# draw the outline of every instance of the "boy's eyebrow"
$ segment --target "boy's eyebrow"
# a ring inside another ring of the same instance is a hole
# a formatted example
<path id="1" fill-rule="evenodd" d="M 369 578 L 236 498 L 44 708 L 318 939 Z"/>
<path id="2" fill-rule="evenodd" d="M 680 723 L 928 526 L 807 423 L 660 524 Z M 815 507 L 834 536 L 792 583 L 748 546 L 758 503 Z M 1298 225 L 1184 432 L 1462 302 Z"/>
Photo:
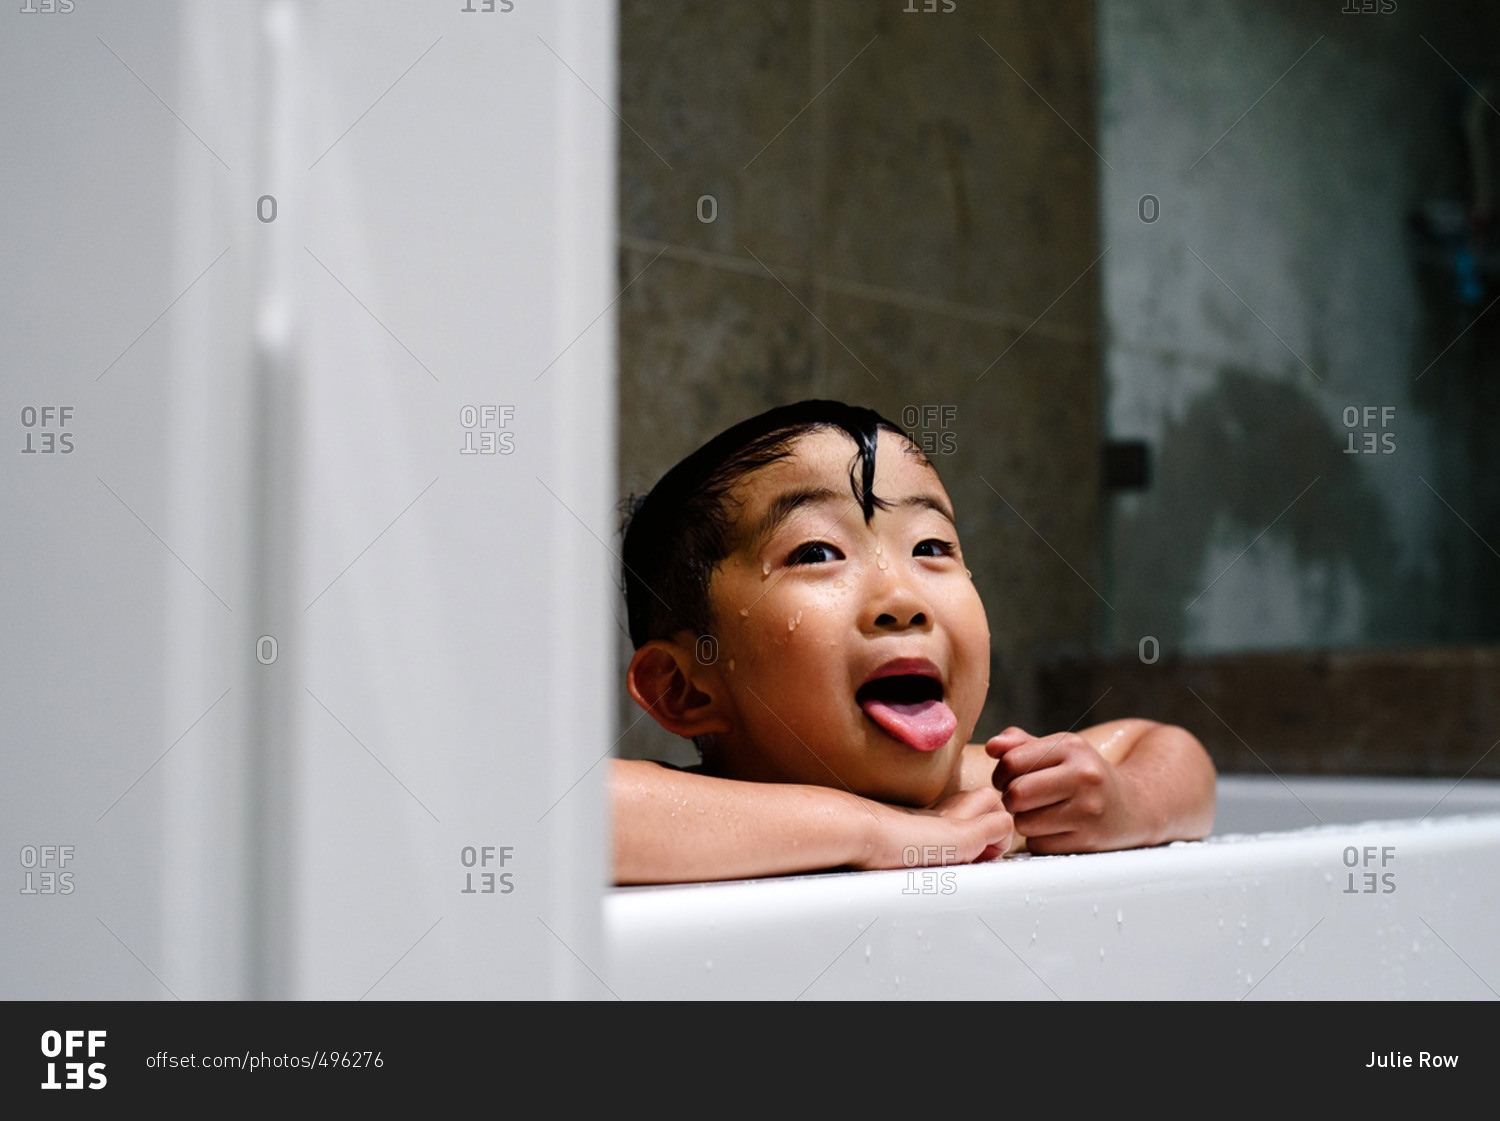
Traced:
<path id="1" fill-rule="evenodd" d="M 850 496 L 826 487 L 811 487 L 786 492 L 773 499 L 747 535 L 746 541 L 752 552 L 758 549 L 794 511 L 804 506 L 842 499 L 849 499 L 851 506 L 858 507 Z"/>
<path id="2" fill-rule="evenodd" d="M 794 511 L 803 507 L 830 501 L 849 499 L 850 508 L 858 506 L 848 494 L 824 487 L 815 487 L 786 492 L 774 499 L 752 528 L 746 540 L 751 551 L 758 549 Z M 951 509 L 936 496 L 920 493 L 900 499 L 893 504 L 900 508 L 931 509 L 956 529 L 956 522 Z"/>
<path id="3" fill-rule="evenodd" d="M 913 507 L 930 509 L 945 519 L 956 529 L 956 521 L 952 512 L 946 504 L 936 497 L 928 494 L 917 494 L 899 500 L 896 504 L 900 507 Z"/>

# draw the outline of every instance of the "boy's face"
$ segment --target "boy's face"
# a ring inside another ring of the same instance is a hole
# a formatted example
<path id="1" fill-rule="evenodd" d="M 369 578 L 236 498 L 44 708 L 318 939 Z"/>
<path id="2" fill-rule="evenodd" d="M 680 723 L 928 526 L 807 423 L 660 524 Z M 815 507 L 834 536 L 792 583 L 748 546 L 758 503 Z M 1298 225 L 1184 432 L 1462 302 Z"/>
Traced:
<path id="1" fill-rule="evenodd" d="M 716 738 L 713 764 L 726 777 L 826 785 L 894 803 L 926 807 L 957 788 L 960 755 L 978 719 L 989 684 L 989 635 L 984 609 L 959 552 L 951 505 L 936 473 L 900 435 L 880 431 L 873 492 L 891 504 L 866 524 L 849 484 L 853 441 L 839 429 L 825 429 L 800 437 L 789 456 L 745 477 L 732 493 L 740 505 L 735 548 L 713 575 L 710 594 L 720 640 L 717 666 L 732 706 L 734 728 Z"/>

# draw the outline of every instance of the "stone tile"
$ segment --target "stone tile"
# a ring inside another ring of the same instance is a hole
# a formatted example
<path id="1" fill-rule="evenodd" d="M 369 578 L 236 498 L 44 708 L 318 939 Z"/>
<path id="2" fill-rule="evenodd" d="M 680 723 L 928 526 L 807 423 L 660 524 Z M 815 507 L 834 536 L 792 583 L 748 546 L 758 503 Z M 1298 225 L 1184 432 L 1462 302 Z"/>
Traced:
<path id="1" fill-rule="evenodd" d="M 823 66 L 830 76 L 876 37 L 814 105 L 827 119 L 824 237 L 830 275 L 1034 318 L 1060 296 L 1045 323 L 1091 334 L 1097 317 L 1097 273 L 1077 281 L 1097 255 L 1097 184 L 1100 165 L 1087 143 L 1094 143 L 1092 6 L 1083 0 L 1060 3 L 960 4 L 953 13 L 905 13 L 901 4 L 830 0 Z"/>
<path id="2" fill-rule="evenodd" d="M 814 219 L 812 119 L 797 116 L 811 97 L 811 8 L 794 0 L 745 4 L 624 1 L 620 11 L 620 113 L 630 127 L 619 128 L 621 234 L 730 254 L 749 260 L 745 245 L 764 259 L 802 267 Z M 717 212 L 711 222 L 700 221 L 698 199 L 711 194 L 716 204 L 703 203 L 703 215 Z"/>
<path id="3" fill-rule="evenodd" d="M 814 322 L 775 281 L 663 256 L 628 290 L 618 305 L 620 338 L 620 456 L 622 489 L 644 493 L 671 466 L 724 428 L 775 405 L 802 399 L 813 392 Z M 621 251 L 621 285 L 652 260 L 644 250 Z"/>

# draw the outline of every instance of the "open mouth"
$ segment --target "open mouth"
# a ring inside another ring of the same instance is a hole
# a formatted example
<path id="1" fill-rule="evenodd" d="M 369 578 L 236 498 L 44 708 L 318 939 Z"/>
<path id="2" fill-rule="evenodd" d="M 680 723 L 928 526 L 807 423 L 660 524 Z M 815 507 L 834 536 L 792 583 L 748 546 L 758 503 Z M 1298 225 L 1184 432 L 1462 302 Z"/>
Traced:
<path id="1" fill-rule="evenodd" d="M 874 699 L 896 704 L 919 704 L 925 701 L 941 701 L 943 696 L 942 684 L 938 679 L 920 674 L 902 674 L 878 678 L 867 683 L 858 690 L 855 700 L 863 706 L 865 700 Z"/>
<path id="2" fill-rule="evenodd" d="M 868 717 L 888 734 L 913 749 L 926 752 L 937 750 L 950 740 L 957 726 L 957 717 L 943 701 L 943 685 L 934 668 L 933 672 L 896 672 L 870 679 L 856 691 L 855 700 Z M 898 665 L 885 668 L 899 670 Z"/>

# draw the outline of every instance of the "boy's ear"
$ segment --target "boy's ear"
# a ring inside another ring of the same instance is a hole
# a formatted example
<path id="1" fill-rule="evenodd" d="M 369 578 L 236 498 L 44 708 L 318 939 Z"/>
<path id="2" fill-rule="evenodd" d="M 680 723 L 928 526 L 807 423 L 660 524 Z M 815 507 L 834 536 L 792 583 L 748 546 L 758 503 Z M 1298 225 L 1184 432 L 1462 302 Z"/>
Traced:
<path id="1" fill-rule="evenodd" d="M 693 650 L 675 641 L 652 640 L 635 651 L 627 672 L 627 687 L 632 697 L 671 733 L 688 738 L 732 731 L 731 704 L 715 666 L 701 664 Z"/>

